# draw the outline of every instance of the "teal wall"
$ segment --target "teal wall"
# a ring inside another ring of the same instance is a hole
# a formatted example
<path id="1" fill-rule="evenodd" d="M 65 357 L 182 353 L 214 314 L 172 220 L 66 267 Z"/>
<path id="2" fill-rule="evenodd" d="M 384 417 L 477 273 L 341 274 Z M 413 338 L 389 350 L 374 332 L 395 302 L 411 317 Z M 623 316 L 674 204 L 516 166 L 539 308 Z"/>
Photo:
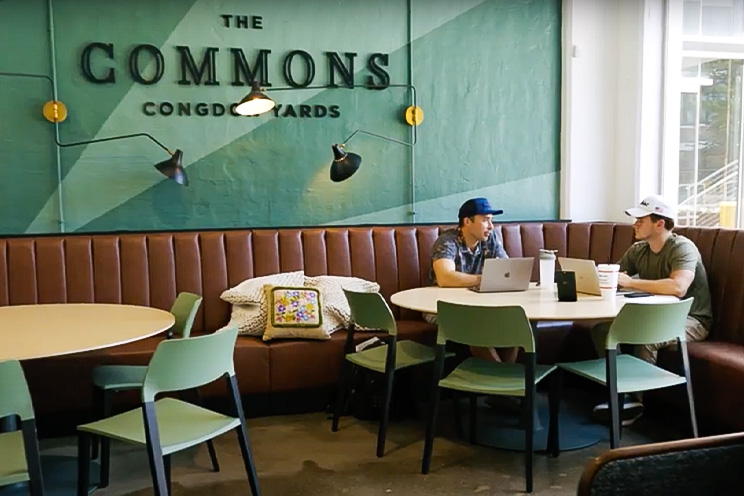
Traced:
<path id="1" fill-rule="evenodd" d="M 0 234 L 59 232 L 62 213 L 65 232 L 454 221 L 459 203 L 472 196 L 486 196 L 506 212 L 501 220 L 554 219 L 558 216 L 560 104 L 560 0 L 413 0 L 409 31 L 407 0 L 285 0 L 281 2 L 226 0 L 51 0 L 54 43 L 49 40 L 48 0 L 1 0 L 0 9 L 0 71 L 52 75 L 52 60 L 56 61 L 58 98 L 67 105 L 70 117 L 59 125 L 60 141 L 71 142 L 146 131 L 171 148 L 182 149 L 190 184 L 186 189 L 164 178 L 151 165 L 168 158 L 164 151 L 144 137 L 58 149 L 54 143 L 54 126 L 41 116 L 41 106 L 52 97 L 49 83 L 42 79 L 0 77 Z M 369 74 L 366 58 L 376 52 L 390 54 L 387 69 L 392 84 L 406 84 L 412 82 L 425 115 L 412 156 L 410 148 L 359 134 L 346 148 L 364 157 L 361 171 L 342 184 L 329 181 L 330 147 L 360 128 L 406 142 L 414 135 L 402 117 L 411 95 L 404 87 L 377 91 L 364 88 L 270 92 L 279 104 L 339 105 L 339 118 L 206 116 L 145 116 L 141 110 L 144 102 L 217 102 L 227 106 L 240 100 L 249 89 L 232 85 L 231 47 L 241 47 L 251 63 L 258 49 L 269 49 L 269 82 L 276 87 L 287 85 L 281 71 L 284 55 L 294 49 L 309 51 L 316 63 L 315 86 L 329 84 L 325 51 L 356 52 L 355 83 L 361 85 Z M 176 45 L 187 45 L 198 59 L 208 46 L 218 47 L 216 70 L 220 86 L 177 85 L 181 73 Z M 126 59 L 134 46 L 147 43 L 160 48 L 166 67 L 163 79 L 150 87 L 132 81 Z M 100 86 L 85 80 L 79 65 L 83 48 L 90 42 L 114 43 L 115 53 L 113 64 L 94 56 L 94 73 L 102 73 L 108 64 L 116 69 L 117 82 Z M 262 16 L 263 30 L 224 28 L 221 14 Z"/>

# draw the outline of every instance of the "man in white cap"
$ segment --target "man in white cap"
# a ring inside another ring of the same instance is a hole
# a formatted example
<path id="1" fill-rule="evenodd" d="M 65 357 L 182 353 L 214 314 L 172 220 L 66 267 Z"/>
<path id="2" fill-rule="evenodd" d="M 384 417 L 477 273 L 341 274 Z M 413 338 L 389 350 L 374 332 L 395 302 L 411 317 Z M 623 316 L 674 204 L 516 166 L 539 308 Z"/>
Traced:
<path id="1" fill-rule="evenodd" d="M 707 337 L 712 322 L 711 299 L 706 273 L 699 251 L 693 242 L 683 236 L 672 233 L 676 217 L 675 209 L 660 196 L 654 195 L 646 198 L 635 207 L 625 210 L 626 214 L 636 218 L 633 225 L 637 241 L 625 252 L 620 261 L 620 273 L 618 277 L 618 285 L 624 288 L 662 295 L 672 295 L 682 299 L 695 297 L 686 323 L 686 336 L 688 341 L 700 341 Z M 642 414 L 643 406 L 639 396 L 636 400 L 624 403 L 623 425 L 629 425 Z M 636 352 L 639 357 L 651 363 L 656 363 L 658 349 L 674 344 L 674 340 L 669 342 L 640 346 Z M 596 326 L 593 336 L 597 343 L 603 343 L 610 325 Z M 595 406 L 597 412 L 607 409 L 607 403 Z"/>

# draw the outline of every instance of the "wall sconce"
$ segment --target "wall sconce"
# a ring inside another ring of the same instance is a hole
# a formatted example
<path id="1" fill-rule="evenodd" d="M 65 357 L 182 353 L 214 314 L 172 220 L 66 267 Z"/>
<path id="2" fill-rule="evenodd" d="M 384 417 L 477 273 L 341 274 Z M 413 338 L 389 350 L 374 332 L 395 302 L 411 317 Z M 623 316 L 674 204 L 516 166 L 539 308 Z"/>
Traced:
<path id="1" fill-rule="evenodd" d="M 360 129 L 357 129 L 347 138 L 340 144 L 333 144 L 332 147 L 334 158 L 330 170 L 330 179 L 334 182 L 340 182 L 349 178 L 358 170 L 361 165 L 362 157 L 356 153 L 346 152 L 343 149 L 348 142 L 356 135 L 360 133 L 366 134 L 377 138 L 411 147 L 415 146 L 415 133 L 413 142 L 409 143 L 384 136 Z"/>
<path id="2" fill-rule="evenodd" d="M 330 179 L 334 182 L 341 182 L 352 176 L 360 168 L 362 159 L 360 155 L 342 150 L 346 144 L 358 133 L 363 133 L 381 139 L 404 145 L 413 148 L 417 139 L 416 127 L 422 123 L 424 116 L 422 109 L 416 105 L 416 89 L 413 85 L 401 84 L 392 84 L 385 87 L 402 87 L 411 89 L 413 98 L 413 104 L 407 108 L 404 117 L 405 121 L 413 128 L 413 139 L 410 143 L 391 138 L 360 129 L 355 130 L 342 144 L 332 144 L 334 157 L 330 170 Z M 251 84 L 251 90 L 238 104 L 235 109 L 236 113 L 246 116 L 255 116 L 263 114 L 272 110 L 276 104 L 260 87 L 255 79 Z M 330 89 L 324 86 L 310 86 L 301 88 L 289 87 L 271 88 L 271 91 L 284 91 L 314 89 Z M 354 89 L 354 86 L 345 88 Z"/>
<path id="3" fill-rule="evenodd" d="M 182 151 L 179 149 L 172 151 L 148 133 L 137 133 L 70 143 L 61 143 L 58 138 L 58 132 L 55 132 L 54 139 L 57 146 L 62 147 L 69 147 L 95 143 L 125 139 L 142 136 L 148 138 L 167 152 L 172 157 L 153 166 L 157 170 L 168 178 L 183 186 L 188 186 L 188 178 L 182 164 Z M 65 120 L 67 116 L 67 107 L 53 96 L 51 101 L 46 102 L 42 109 L 42 115 L 56 126 L 61 122 Z M 35 78 L 39 78 L 47 80 L 51 84 L 53 95 L 56 93 L 54 83 L 50 77 L 43 75 L 8 72 L 0 72 L 0 76 Z"/>

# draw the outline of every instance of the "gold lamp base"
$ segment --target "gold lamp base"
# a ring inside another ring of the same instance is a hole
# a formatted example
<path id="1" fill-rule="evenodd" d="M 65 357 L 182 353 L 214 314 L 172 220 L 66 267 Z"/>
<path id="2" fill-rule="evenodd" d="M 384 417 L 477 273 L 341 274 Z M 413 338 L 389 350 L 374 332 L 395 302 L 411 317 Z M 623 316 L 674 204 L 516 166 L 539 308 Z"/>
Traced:
<path id="1" fill-rule="evenodd" d="M 64 121 L 67 117 L 67 109 L 65 105 L 60 101 L 56 101 L 52 100 L 45 103 L 43 107 L 42 112 L 45 118 L 52 123 L 56 123 Z"/>

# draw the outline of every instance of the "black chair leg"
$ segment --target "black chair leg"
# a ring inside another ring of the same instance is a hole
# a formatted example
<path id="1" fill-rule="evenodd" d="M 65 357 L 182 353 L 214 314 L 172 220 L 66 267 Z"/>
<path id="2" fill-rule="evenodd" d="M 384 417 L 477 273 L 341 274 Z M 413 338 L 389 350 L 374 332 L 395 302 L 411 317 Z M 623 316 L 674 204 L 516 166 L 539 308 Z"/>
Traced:
<path id="1" fill-rule="evenodd" d="M 212 440 L 205 441 L 206 442 L 210 459 L 212 466 L 213 472 L 219 472 L 220 468 L 215 448 Z M 198 388 L 194 388 L 193 392 L 196 404 L 203 407 L 203 400 Z"/>
<path id="2" fill-rule="evenodd" d="M 695 438 L 699 437 L 695 408 L 692 386 L 689 380 L 686 384 L 688 401 L 692 434 Z"/>
<path id="3" fill-rule="evenodd" d="M 353 365 L 344 358 L 342 365 L 338 385 L 336 403 L 334 409 L 332 423 L 332 432 L 337 432 L 339 420 L 343 412 L 344 406 L 351 381 L 351 375 L 353 371 Z"/>
<path id="4" fill-rule="evenodd" d="M 90 449 L 91 437 L 88 433 L 78 432 L 78 469 L 77 492 L 77 496 L 87 496 L 88 494 L 90 471 Z"/>
<path id="5" fill-rule="evenodd" d="M 385 390 L 385 395 L 382 416 L 378 430 L 378 434 L 376 454 L 379 459 L 384 456 L 386 436 L 389 419 L 390 407 L 392 396 L 394 381 L 394 369 L 386 372 L 385 383 L 386 383 Z"/>
<path id="6" fill-rule="evenodd" d="M 171 462 L 171 455 L 163 455 L 163 461 L 165 476 L 166 484 L 169 496 L 172 494 L 172 488 L 171 467 L 172 469 Z"/>
<path id="7" fill-rule="evenodd" d="M 459 438 L 463 437 L 462 421 L 462 417 L 460 407 L 460 393 L 456 390 L 450 390 L 452 395 L 453 415 L 455 423 L 456 432 Z"/>
<path id="8" fill-rule="evenodd" d="M 113 396 L 116 391 L 102 389 L 94 386 L 94 400 L 99 419 L 103 419 L 112 415 L 113 407 Z M 91 443 L 92 448 L 91 455 L 91 459 L 97 459 L 100 453 L 99 448 L 101 440 L 98 436 L 92 436 Z"/>
<path id="9" fill-rule="evenodd" d="M 533 490 L 533 469 L 534 447 L 534 429 L 535 407 L 535 388 L 528 389 L 523 406 L 523 414 L 525 430 L 525 470 L 526 492 L 531 493 Z"/>
<path id="10" fill-rule="evenodd" d="M 469 440 L 471 444 L 476 444 L 477 436 L 477 409 L 478 407 L 477 402 L 478 398 L 476 394 L 470 394 L 469 397 Z"/>
<path id="11" fill-rule="evenodd" d="M 422 461 L 422 474 L 429 474 L 434 439 L 436 419 L 440 395 L 440 388 L 435 385 L 434 390 L 431 394 L 431 402 L 427 426 L 424 450 Z"/>
<path id="12" fill-rule="evenodd" d="M 560 428 L 559 419 L 563 380 L 563 371 L 559 369 L 554 372 L 550 381 L 549 394 L 549 427 L 547 445 L 548 452 L 555 457 L 559 456 L 560 448 Z"/>
<path id="13" fill-rule="evenodd" d="M 108 487 L 110 480 L 110 445 L 111 441 L 108 437 L 99 438 L 101 453 L 100 476 L 100 482 L 99 487 L 103 488 Z"/>
<path id="14" fill-rule="evenodd" d="M 260 496 L 260 491 L 252 452 L 248 438 L 246 429 L 244 423 L 235 428 L 237 434 L 245 469 L 248 477 L 251 490 L 253 496 Z"/>
<path id="15" fill-rule="evenodd" d="M 26 463 L 29 476 L 29 487 L 31 496 L 44 496 L 44 487 L 40 459 L 38 441 L 36 435 L 36 424 L 34 419 L 29 419 L 21 422 L 21 426 L 26 458 Z"/>
<path id="16" fill-rule="evenodd" d="M 620 437 L 620 426 L 619 403 L 619 395 L 611 390 L 609 396 L 611 425 L 610 426 L 610 447 L 613 449 L 619 447 Z"/>

